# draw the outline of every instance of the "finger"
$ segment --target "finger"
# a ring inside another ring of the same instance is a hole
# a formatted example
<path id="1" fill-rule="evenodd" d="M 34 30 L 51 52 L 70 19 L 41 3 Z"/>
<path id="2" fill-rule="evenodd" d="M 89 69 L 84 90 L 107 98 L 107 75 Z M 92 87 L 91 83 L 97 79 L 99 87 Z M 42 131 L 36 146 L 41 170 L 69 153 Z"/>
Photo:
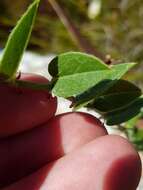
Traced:
<path id="1" fill-rule="evenodd" d="M 101 122 L 91 115 L 84 113 L 79 112 L 75 113 L 71 112 L 71 113 L 62 114 L 57 116 L 53 118 L 46 124 L 35 128 L 22 134 L 17 135 L 15 136 L 0 140 L 0 153 L 1 157 L 0 162 L 0 187 L 5 186 L 3 185 L 9 184 L 19 179 L 24 176 L 29 174 L 38 169 L 44 165 L 80 147 L 98 137 L 107 134 L 106 130 Z"/>
<path id="2" fill-rule="evenodd" d="M 137 153 L 133 147 L 128 143 L 128 141 L 118 136 L 105 136 L 101 137 L 94 141 L 89 143 L 83 147 L 64 157 L 58 160 L 54 163 L 46 166 L 40 170 L 33 174 L 12 185 L 8 187 L 3 189 L 4 190 L 39 190 L 87 190 L 87 189 L 94 190 L 136 190 L 140 178 L 141 172 L 141 164 L 140 159 Z"/>
<path id="3" fill-rule="evenodd" d="M 108 134 L 106 129 L 103 124 L 100 120 L 90 114 L 82 112 L 67 112 L 69 113 L 65 113 L 58 115 L 55 117 L 49 120 L 48 124 L 47 124 L 53 131 L 53 133 L 60 128 L 61 143 L 62 149 L 63 147 L 64 154 L 66 154 L 74 150 L 91 141 L 101 136 L 106 135 Z"/>
<path id="4" fill-rule="evenodd" d="M 0 84 L 0 133 L 0 137 L 4 137 L 18 133 L 29 129 L 39 125 L 45 122 L 55 114 L 57 106 L 57 100 L 51 96 L 49 92 L 40 90 L 35 90 L 24 88 L 19 87 L 17 88 L 11 85 L 11 86 L 7 84 Z M 22 74 L 20 80 L 24 80 L 33 82 L 42 83 L 47 83 L 48 81 L 47 79 L 41 76 L 36 75 L 32 74 Z"/>

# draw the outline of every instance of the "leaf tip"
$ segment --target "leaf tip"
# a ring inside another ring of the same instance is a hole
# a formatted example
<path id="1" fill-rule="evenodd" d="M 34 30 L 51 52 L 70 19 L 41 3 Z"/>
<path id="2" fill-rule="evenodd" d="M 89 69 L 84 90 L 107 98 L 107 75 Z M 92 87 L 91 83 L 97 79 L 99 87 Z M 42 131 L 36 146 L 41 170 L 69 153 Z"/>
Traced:
<path id="1" fill-rule="evenodd" d="M 129 64 L 131 64 L 133 68 L 135 66 L 139 63 L 136 62 L 132 62 Z"/>

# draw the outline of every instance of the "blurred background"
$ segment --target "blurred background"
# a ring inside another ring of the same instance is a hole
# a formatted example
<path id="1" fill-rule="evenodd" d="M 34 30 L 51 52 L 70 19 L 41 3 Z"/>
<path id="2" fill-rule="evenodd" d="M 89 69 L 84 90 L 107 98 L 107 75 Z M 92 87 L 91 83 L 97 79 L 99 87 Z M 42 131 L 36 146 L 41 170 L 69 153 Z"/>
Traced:
<path id="1" fill-rule="evenodd" d="M 52 55 L 68 51 L 81 51 L 93 54 L 99 57 L 108 63 L 112 62 L 114 64 L 122 62 L 138 62 L 138 65 L 132 71 L 127 74 L 126 79 L 127 79 L 135 83 L 143 89 L 143 1 L 141 0 L 98 0 L 41 0 L 41 4 L 39 10 L 36 22 L 30 42 L 27 50 L 34 53 L 26 53 L 23 60 L 23 63 L 28 62 L 27 66 L 22 65 L 22 70 L 26 71 L 34 71 L 46 75 L 47 69 L 44 70 Z M 0 0 L 0 49 L 3 49 L 8 36 L 18 19 L 32 1 L 33 0 L 13 0 L 15 1 L 7 0 Z M 126 123 L 122 126 L 117 126 L 112 130 L 115 130 L 129 138 L 130 141 L 133 142 L 137 149 L 143 151 L 143 109 L 141 113 L 136 117 Z"/>
<path id="2" fill-rule="evenodd" d="M 128 61 L 135 61 L 142 62 L 143 54 L 143 20 L 142 22 L 143 14 L 143 4 L 142 0 L 136 0 L 132 1 L 128 0 L 117 0 L 119 1 L 111 0 L 67 0 L 59 0 L 55 1 L 49 0 L 41 0 L 41 5 L 39 11 L 35 28 L 30 42 L 29 49 L 43 53 L 51 52 L 57 53 L 64 52 L 70 50 L 79 50 L 79 45 L 76 38 L 72 33 L 72 26 L 66 27 L 63 24 L 60 19 L 63 17 L 63 11 L 68 18 L 80 33 L 83 37 L 87 39 L 92 48 L 100 52 L 105 56 L 107 54 L 111 54 L 112 57 L 117 60 Z M 3 47 L 8 35 L 12 28 L 15 24 L 17 20 L 27 7 L 33 0 L 13 0 L 15 1 L 7 0 L 0 0 L 0 47 Z M 56 11 L 59 11 L 57 16 Z M 57 9 L 62 9 L 62 11 Z"/>

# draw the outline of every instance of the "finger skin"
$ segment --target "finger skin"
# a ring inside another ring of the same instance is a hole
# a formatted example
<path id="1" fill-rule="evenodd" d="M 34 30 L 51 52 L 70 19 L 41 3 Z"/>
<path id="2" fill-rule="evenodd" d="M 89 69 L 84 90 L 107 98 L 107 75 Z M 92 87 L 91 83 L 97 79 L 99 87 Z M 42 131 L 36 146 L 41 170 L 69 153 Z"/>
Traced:
<path id="1" fill-rule="evenodd" d="M 86 113 L 79 112 L 73 113 L 75 112 L 68 112 L 70 113 L 62 114 L 58 115 L 50 119 L 45 125 L 37 127 L 31 130 L 21 134 L 0 140 L 0 156 L 1 154 L 0 163 L 0 187 L 4 186 L 13 182 L 29 174 L 38 169 L 49 162 L 53 161 L 66 154 L 78 148 L 100 136 L 108 134 L 102 123 L 97 119 L 91 115 Z"/>
<path id="2" fill-rule="evenodd" d="M 23 88 L 16 88 L 16 87 L 4 84 L 0 84 L 0 137 L 4 137 L 19 133 L 20 132 L 27 130 L 45 122 L 55 114 L 57 107 L 57 100 L 54 96 L 54 99 L 49 92 L 40 90 L 35 90 Z M 41 76 L 32 74 L 22 74 L 20 80 L 24 80 L 29 81 L 41 83 L 47 83 L 48 81 L 47 79 Z"/>
<path id="3" fill-rule="evenodd" d="M 66 113 L 60 114 L 53 118 L 48 121 L 48 125 L 55 130 L 59 129 L 60 127 L 61 138 L 61 142 L 62 146 L 64 149 L 64 153 L 69 153 L 74 150 L 91 141 L 101 136 L 106 135 L 108 134 L 106 129 L 103 124 L 99 119 L 95 117 L 90 114 L 82 112 L 68 112 Z"/>
<path id="4" fill-rule="evenodd" d="M 67 155 L 62 158 L 51 164 L 46 166 L 33 174 L 10 186 L 1 190 L 49 190 L 88 190 L 136 190 L 141 174 L 141 162 L 139 157 L 137 153 L 131 144 L 126 140 L 119 136 L 107 135 L 99 138 L 89 143 L 83 147 Z"/>

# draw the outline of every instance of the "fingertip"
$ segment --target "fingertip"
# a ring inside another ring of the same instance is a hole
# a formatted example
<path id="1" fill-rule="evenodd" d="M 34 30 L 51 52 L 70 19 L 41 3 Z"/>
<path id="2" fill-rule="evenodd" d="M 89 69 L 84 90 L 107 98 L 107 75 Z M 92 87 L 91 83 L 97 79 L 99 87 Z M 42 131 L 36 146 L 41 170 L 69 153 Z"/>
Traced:
<path id="1" fill-rule="evenodd" d="M 116 150 L 114 150 L 115 159 L 113 159 L 112 163 L 106 172 L 104 184 L 104 190 L 136 190 L 137 187 L 139 183 L 141 177 L 141 173 L 142 167 L 141 160 L 138 153 L 135 149 L 133 145 L 126 139 L 122 137 L 115 135 L 109 135 L 108 137 L 109 141 L 115 145 L 116 146 L 112 148 L 116 148 Z M 115 155 L 120 154 L 117 156 Z"/>
<path id="2" fill-rule="evenodd" d="M 52 119 L 48 122 L 48 126 L 52 128 L 52 129 L 56 131 L 59 127 L 60 128 L 61 142 L 65 155 L 66 154 L 70 153 L 75 150 L 96 139 L 97 138 L 108 134 L 106 129 L 102 122 L 97 118 L 93 116 L 90 114 L 82 112 L 68 112 L 66 113 L 57 115 L 56 117 L 50 118 Z"/>
<path id="3" fill-rule="evenodd" d="M 117 161 L 113 162 L 111 166 L 106 175 L 104 185 L 104 190 L 136 190 L 137 187 L 139 183 L 141 174 L 141 163 L 139 158 L 137 154 L 132 154 L 134 155 L 129 155 L 116 160 Z"/>

